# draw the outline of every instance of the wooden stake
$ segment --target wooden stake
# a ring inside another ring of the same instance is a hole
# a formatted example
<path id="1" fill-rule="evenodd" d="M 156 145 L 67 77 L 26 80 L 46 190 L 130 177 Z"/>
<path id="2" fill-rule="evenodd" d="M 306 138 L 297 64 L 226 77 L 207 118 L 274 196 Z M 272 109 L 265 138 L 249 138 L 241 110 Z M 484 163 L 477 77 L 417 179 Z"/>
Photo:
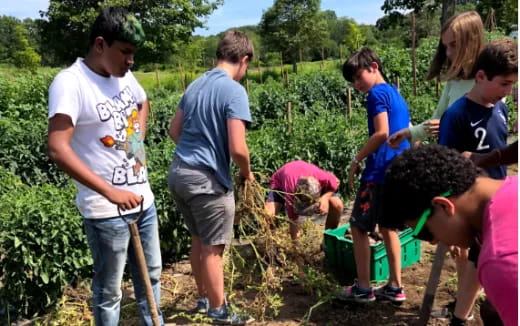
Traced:
<path id="1" fill-rule="evenodd" d="M 440 276 L 447 250 L 446 246 L 441 243 L 438 243 L 436 251 L 434 260 L 430 274 L 425 294 L 423 298 L 423 301 L 420 313 L 419 318 L 418 326 L 426 326 L 430 317 L 431 312 Z"/>
<path id="2" fill-rule="evenodd" d="M 160 82 L 159 75 L 158 64 L 155 64 L 155 71 L 156 83 L 156 87 L 160 87 Z"/>
<path id="3" fill-rule="evenodd" d="M 321 70 L 325 69 L 324 68 L 325 63 L 324 60 L 324 47 L 322 47 L 322 57 Z"/>
<path id="4" fill-rule="evenodd" d="M 186 89 L 185 78 L 184 74 L 182 70 L 182 67 L 179 62 L 179 69 L 181 84 L 183 91 L 183 93 Z"/>
<path id="5" fill-rule="evenodd" d="M 351 88 L 347 88 L 347 100 L 348 118 L 351 119 L 352 117 L 352 107 Z"/>
<path id="6" fill-rule="evenodd" d="M 291 132 L 292 128 L 292 102 L 289 101 L 287 104 L 287 115 L 288 127 L 288 131 Z"/>
<path id="7" fill-rule="evenodd" d="M 400 79 L 398 76 L 396 79 L 396 86 L 399 93 L 400 91 Z"/>
<path id="8" fill-rule="evenodd" d="M 260 67 L 260 62 L 259 59 L 257 64 L 259 75 L 261 85 L 263 83 L 262 76 L 262 71 Z"/>
<path id="9" fill-rule="evenodd" d="M 280 52 L 280 57 L 281 73 L 281 77 L 284 78 L 284 69 L 283 54 L 284 53 Z"/>
<path id="10" fill-rule="evenodd" d="M 415 11 L 412 11 L 411 16 L 411 28 L 412 48 L 412 62 L 413 82 L 413 92 L 414 96 L 417 96 L 417 89 L 416 62 L 416 52 L 415 31 Z"/>
<path id="11" fill-rule="evenodd" d="M 249 81 L 250 80 L 246 79 L 246 91 L 248 95 L 249 93 Z"/>

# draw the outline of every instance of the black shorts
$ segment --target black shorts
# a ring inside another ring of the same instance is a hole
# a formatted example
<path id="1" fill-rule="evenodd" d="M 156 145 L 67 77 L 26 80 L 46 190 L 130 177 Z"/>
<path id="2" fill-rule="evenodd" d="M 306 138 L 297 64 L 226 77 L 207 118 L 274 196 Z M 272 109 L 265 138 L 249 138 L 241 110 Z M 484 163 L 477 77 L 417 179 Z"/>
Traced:
<path id="1" fill-rule="evenodd" d="M 371 182 L 361 182 L 355 200 L 350 221 L 350 225 L 356 227 L 360 230 L 366 232 L 373 232 L 377 224 L 381 227 L 392 229 L 404 229 L 404 226 L 391 223 L 383 218 L 383 191 L 384 185 L 382 184 Z"/>

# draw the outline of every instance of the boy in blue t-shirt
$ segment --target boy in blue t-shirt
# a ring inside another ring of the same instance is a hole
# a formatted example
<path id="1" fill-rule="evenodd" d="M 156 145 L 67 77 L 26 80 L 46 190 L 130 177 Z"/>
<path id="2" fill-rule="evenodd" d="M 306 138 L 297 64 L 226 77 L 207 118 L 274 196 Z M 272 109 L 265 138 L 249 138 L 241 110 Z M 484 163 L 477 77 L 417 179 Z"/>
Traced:
<path id="1" fill-rule="evenodd" d="M 367 94 L 367 111 L 369 138 L 363 147 L 352 160 L 349 172 L 349 187 L 353 187 L 354 178 L 361 170 L 361 163 L 366 157 L 366 163 L 361 178 L 361 182 L 354 205 L 350 222 L 354 245 L 354 252 L 358 279 L 353 286 L 343 289 L 338 295 L 339 299 L 352 300 L 359 302 L 372 302 L 378 297 L 396 301 L 404 301 L 406 297 L 401 284 L 401 253 L 400 242 L 395 226 L 382 219 L 382 187 L 385 171 L 392 159 L 410 146 L 407 140 L 402 142 L 398 149 L 391 149 L 386 142 L 388 135 L 409 126 L 410 120 L 407 104 L 395 87 L 390 85 L 385 82 L 383 70 L 380 60 L 372 50 L 365 48 L 354 54 L 346 61 L 343 67 L 343 75 L 347 81 L 353 82 L 356 89 Z M 387 252 L 390 269 L 390 276 L 387 284 L 374 291 L 370 286 L 370 251 L 368 233 L 375 230 L 376 224 L 379 224 Z"/>
<path id="2" fill-rule="evenodd" d="M 511 93 L 512 87 L 517 80 L 517 44 L 510 37 L 490 42 L 480 54 L 473 68 L 473 74 L 475 78 L 475 85 L 467 94 L 455 102 L 443 115 L 441 119 L 439 144 L 453 148 L 461 152 L 466 151 L 480 153 L 486 153 L 507 146 L 507 125 L 508 113 L 506 105 L 500 99 Z M 506 175 L 506 170 L 505 166 L 484 169 L 493 179 L 504 179 Z"/>

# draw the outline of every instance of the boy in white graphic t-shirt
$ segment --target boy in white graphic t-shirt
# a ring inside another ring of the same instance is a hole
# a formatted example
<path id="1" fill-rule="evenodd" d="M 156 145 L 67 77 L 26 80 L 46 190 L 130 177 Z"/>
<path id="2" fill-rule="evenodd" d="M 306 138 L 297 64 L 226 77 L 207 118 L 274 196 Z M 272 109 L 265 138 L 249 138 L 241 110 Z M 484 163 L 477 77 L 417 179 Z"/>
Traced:
<path id="1" fill-rule="evenodd" d="M 127 220 L 136 219 L 142 209 L 143 213 L 137 224 L 139 229 L 156 303 L 160 302 L 160 284 L 161 262 L 157 217 L 153 195 L 148 180 L 144 141 L 149 105 L 145 92 L 130 71 L 137 46 L 144 42 L 144 33 L 137 19 L 124 8 L 104 8 L 92 26 L 89 41 L 90 47 L 86 57 L 77 59 L 75 63 L 55 76 L 49 90 L 49 156 L 64 171 L 73 178 L 78 188 L 76 204 L 84 220 L 85 229 L 94 262 L 94 274 L 92 283 L 94 316 L 96 325 L 114 325 L 118 324 L 121 295 L 121 282 L 127 254 L 131 265 L 134 285 L 142 322 L 147 325 L 152 325 L 142 282 L 139 275 L 133 250 L 129 245 L 130 235 L 126 224 L 119 216 L 118 207 Z"/>

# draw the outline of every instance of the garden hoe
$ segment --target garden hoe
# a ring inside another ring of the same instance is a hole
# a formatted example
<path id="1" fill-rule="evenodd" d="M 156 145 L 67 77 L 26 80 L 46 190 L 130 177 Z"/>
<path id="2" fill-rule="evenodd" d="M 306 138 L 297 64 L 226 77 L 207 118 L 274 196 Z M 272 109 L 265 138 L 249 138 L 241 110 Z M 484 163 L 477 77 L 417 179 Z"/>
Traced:
<path id="1" fill-rule="evenodd" d="M 140 211 L 137 217 L 134 221 L 127 221 L 122 214 L 118 205 L 118 212 L 120 217 L 127 223 L 131 236 L 131 242 L 133 247 L 140 276 L 143 282 L 146 297 L 149 309 L 152 319 L 154 326 L 160 326 L 160 322 L 156 303 L 154 297 L 152 288 L 145 259 L 140 236 L 138 230 L 137 223 L 143 214 L 143 205 L 144 199 L 142 199 L 140 206 Z"/>

